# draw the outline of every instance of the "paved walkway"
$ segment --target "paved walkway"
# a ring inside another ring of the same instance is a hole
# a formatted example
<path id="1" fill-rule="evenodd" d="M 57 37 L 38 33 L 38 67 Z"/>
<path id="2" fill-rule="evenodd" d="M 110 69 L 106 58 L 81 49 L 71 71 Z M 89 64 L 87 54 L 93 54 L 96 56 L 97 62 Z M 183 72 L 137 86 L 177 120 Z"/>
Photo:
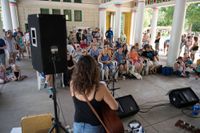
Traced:
<path id="1" fill-rule="evenodd" d="M 150 108 L 151 106 L 163 103 L 167 105 L 163 106 L 160 106 L 152 109 L 146 113 L 142 113 L 140 112 L 133 116 L 123 119 L 124 124 L 127 129 L 127 123 L 135 119 L 140 121 L 145 129 L 146 133 L 184 133 L 185 131 L 174 126 L 175 122 L 180 119 L 190 123 L 199 128 L 200 128 L 200 118 L 191 118 L 183 114 L 180 109 L 178 109 L 169 104 L 168 96 L 166 95 L 170 89 L 171 90 L 175 88 L 186 87 L 190 86 L 194 90 L 196 94 L 200 97 L 200 79 L 196 80 L 194 77 L 188 78 L 178 78 L 174 76 L 167 77 L 160 75 L 151 75 L 143 77 L 143 80 L 123 80 L 116 83 L 116 87 L 121 87 L 121 89 L 116 91 L 116 97 L 124 96 L 131 94 L 134 98 L 140 107 L 141 111 L 148 111 L 144 108 Z M 19 63 L 22 67 L 22 73 L 28 75 L 28 78 L 23 81 L 19 82 L 11 82 L 0 86 L 0 123 L 0 133 L 8 133 L 11 131 L 12 127 L 16 127 L 20 126 L 20 120 L 23 116 L 36 114 L 40 114 L 49 112 L 53 112 L 53 104 L 51 99 L 49 98 L 47 90 L 44 89 L 40 90 L 37 89 L 36 74 L 32 67 L 30 60 L 25 60 Z M 69 88 L 61 88 L 57 89 L 58 93 L 57 95 L 60 106 L 60 119 L 63 123 L 63 125 L 72 124 L 73 120 L 74 109 L 71 97 L 69 93 Z M 187 113 L 191 114 L 191 111 L 186 111 Z"/>

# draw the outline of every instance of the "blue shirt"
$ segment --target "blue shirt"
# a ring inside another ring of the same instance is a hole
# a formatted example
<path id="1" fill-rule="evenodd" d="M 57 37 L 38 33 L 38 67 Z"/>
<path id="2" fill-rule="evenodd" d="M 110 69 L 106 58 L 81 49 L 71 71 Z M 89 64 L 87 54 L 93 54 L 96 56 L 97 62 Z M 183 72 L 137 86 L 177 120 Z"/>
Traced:
<path id="1" fill-rule="evenodd" d="M 125 59 L 126 57 L 124 53 L 120 54 L 119 52 L 115 52 L 114 56 L 116 61 L 119 63 L 117 64 L 124 64 L 125 63 Z"/>
<path id="2" fill-rule="evenodd" d="M 113 36 L 113 31 L 112 30 L 108 30 L 106 33 L 106 38 L 112 38 Z"/>
<path id="3" fill-rule="evenodd" d="M 99 52 L 98 48 L 95 52 L 92 48 L 89 53 L 91 55 L 89 56 L 95 57 L 95 58 L 99 56 Z"/>

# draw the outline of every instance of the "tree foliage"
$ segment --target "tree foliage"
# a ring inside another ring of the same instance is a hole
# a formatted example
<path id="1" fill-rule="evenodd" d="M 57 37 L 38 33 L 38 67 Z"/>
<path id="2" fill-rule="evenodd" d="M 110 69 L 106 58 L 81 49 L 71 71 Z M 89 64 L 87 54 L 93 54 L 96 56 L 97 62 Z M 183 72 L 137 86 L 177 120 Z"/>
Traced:
<path id="1" fill-rule="evenodd" d="M 193 3 L 188 6 L 186 12 L 185 24 L 187 28 L 187 31 L 191 25 L 192 31 L 200 31 L 200 2 L 198 3 Z M 170 7 L 163 7 L 159 9 L 158 20 L 158 26 L 171 26 L 173 21 L 174 6 Z"/>
<path id="2" fill-rule="evenodd" d="M 191 24 L 192 26 L 192 31 L 196 32 L 199 31 L 200 31 L 200 1 L 199 3 L 195 3 L 191 4 L 187 7 L 186 17 L 186 21 L 185 21 L 188 28 Z"/>
<path id="3" fill-rule="evenodd" d="M 200 3 L 193 3 L 195 4 L 190 4 L 187 9 L 186 16 L 186 17 L 188 24 L 192 24 L 200 22 L 200 4 L 199 6 Z"/>
<path id="4" fill-rule="evenodd" d="M 163 7 L 161 8 L 160 8 L 158 16 L 158 26 L 168 26 L 172 25 L 173 18 L 174 8 L 175 7 Z"/>

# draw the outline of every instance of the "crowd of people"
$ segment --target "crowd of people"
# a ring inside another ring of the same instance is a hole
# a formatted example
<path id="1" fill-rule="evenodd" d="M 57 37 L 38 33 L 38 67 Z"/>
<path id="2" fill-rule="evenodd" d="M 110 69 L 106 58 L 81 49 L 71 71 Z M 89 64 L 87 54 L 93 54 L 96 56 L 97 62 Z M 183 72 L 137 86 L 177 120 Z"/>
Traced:
<path id="1" fill-rule="evenodd" d="M 180 49 L 179 56 L 176 60 L 175 64 L 174 65 L 174 70 L 177 75 L 183 77 L 188 77 L 191 75 L 189 74 L 193 72 L 197 73 L 198 76 L 200 71 L 198 60 L 196 61 L 198 62 L 194 62 L 195 60 L 195 55 L 197 52 L 199 48 L 198 44 L 199 40 L 198 41 L 198 36 L 194 36 L 194 34 L 183 34 L 181 37 Z M 150 43 L 150 34 L 149 30 L 148 30 L 144 33 L 142 41 L 143 42 L 143 46 Z M 161 34 L 159 31 L 154 42 L 155 44 L 155 49 L 158 53 L 160 49 L 159 45 L 160 45 Z M 169 48 L 170 42 L 170 37 L 167 37 L 164 42 L 164 54 L 167 54 Z M 181 56 L 182 54 L 183 52 L 183 56 Z"/>
<path id="2" fill-rule="evenodd" d="M 23 60 L 25 57 L 24 53 L 27 52 L 28 57 L 30 58 L 30 46 L 29 33 L 27 32 L 23 34 L 23 33 L 19 28 L 15 30 L 13 31 L 15 32 L 9 31 L 11 30 L 7 31 L 4 32 L 4 36 L 0 38 L 0 84 L 5 83 L 13 80 L 16 81 L 22 80 L 27 76 L 23 76 L 22 77 L 21 72 L 19 65 L 15 62 L 18 61 Z"/>
<path id="3" fill-rule="evenodd" d="M 150 43 L 151 35 L 149 29 L 144 33 L 142 41 L 142 47 L 140 50 L 139 45 L 141 45 L 137 43 L 129 48 L 128 47 L 126 35 L 122 32 L 120 38 L 114 40 L 114 35 L 112 29 L 110 28 L 106 31 L 105 35 L 101 34 L 99 27 L 93 30 L 90 28 L 86 29 L 81 29 L 70 31 L 67 40 L 67 69 L 65 74 L 64 72 L 64 82 L 65 86 L 69 86 L 69 82 L 74 68 L 80 57 L 84 55 L 89 55 L 93 57 L 98 62 L 100 70 L 101 76 L 100 74 L 101 80 L 109 81 L 111 79 L 119 80 L 117 79 L 122 78 L 127 78 L 134 77 L 138 79 L 142 79 L 142 75 L 146 75 L 156 73 L 161 66 L 159 59 L 159 55 L 161 34 L 162 33 L 158 32 L 154 42 L 155 46 L 154 49 Z M 24 33 L 18 29 L 13 32 L 9 31 L 5 32 L 5 36 L 0 39 L 0 53 L 1 75 L 2 83 L 9 81 L 6 76 L 6 70 L 9 68 L 14 69 L 13 66 L 16 66 L 20 72 L 19 66 L 16 64 L 16 60 L 19 61 L 25 59 L 24 52 L 30 59 L 31 55 L 30 50 L 30 45 L 29 32 Z M 185 63 L 186 58 L 191 62 L 189 66 L 191 66 L 190 69 L 194 71 L 199 67 L 192 64 L 195 59 L 195 55 L 198 49 L 198 37 L 184 34 L 182 37 L 180 47 L 180 52 L 184 47 L 184 57 L 182 57 Z M 185 75 L 186 68 L 188 70 L 188 64 L 186 63 L 184 68 L 179 75 Z M 169 38 L 164 43 L 164 50 L 169 47 Z M 174 65 L 174 71 L 180 70 L 180 65 Z M 46 83 L 52 78 L 47 78 Z M 180 57 L 175 64 L 180 61 L 181 55 Z M 106 39 L 102 40 L 104 35 Z"/>
<path id="4" fill-rule="evenodd" d="M 184 34 L 183 34 L 181 38 L 180 50 L 180 54 L 183 50 L 184 53 L 183 56 L 179 56 L 177 59 L 176 63 L 174 64 L 174 68 L 176 72 L 177 75 L 180 76 L 185 77 L 189 77 L 191 72 L 195 72 L 199 78 L 200 73 L 200 59 L 197 59 L 197 61 L 195 64 L 195 55 L 199 48 L 198 43 L 198 36 L 196 36 L 189 34 L 188 35 Z"/>
<path id="5" fill-rule="evenodd" d="M 81 56 L 85 55 L 89 55 L 93 57 L 98 62 L 101 74 L 101 80 L 105 80 L 107 81 L 113 78 L 117 80 L 119 78 L 126 78 L 132 76 L 132 77 L 141 78 L 141 75 L 147 75 L 150 73 L 156 73 L 158 68 L 160 67 L 158 52 L 151 47 L 148 43 L 144 45 L 142 49 L 139 49 L 139 44 L 137 43 L 128 50 L 128 46 L 125 35 L 122 34 L 121 37 L 114 41 L 113 36 L 113 32 L 111 28 L 105 33 L 106 40 L 103 40 L 103 36 L 100 32 L 99 28 L 96 28 L 93 32 L 90 28 L 82 30 L 79 28 L 78 32 L 74 31 L 71 31 L 68 37 L 68 43 L 67 47 L 70 58 L 68 59 L 73 59 L 74 63 L 78 62 Z M 69 82 L 69 78 L 65 81 Z"/>
<path id="6" fill-rule="evenodd" d="M 115 42 L 113 36 L 113 32 L 111 28 L 108 29 L 105 34 L 106 39 L 103 41 L 103 36 L 100 32 L 99 27 L 94 30 L 90 28 L 83 30 L 79 28 L 78 32 L 74 31 L 71 31 L 68 37 L 68 53 L 71 59 L 76 63 L 82 55 L 89 55 L 95 58 L 96 61 L 98 62 L 101 73 L 101 80 L 107 81 L 112 78 L 118 79 L 119 78 L 127 78 L 131 76 L 136 78 L 141 79 L 142 75 L 146 75 L 156 73 L 160 70 L 161 64 L 159 61 L 159 55 L 161 34 L 159 31 L 154 42 L 156 47 L 154 49 L 150 43 L 150 38 L 151 36 L 149 30 L 145 32 L 142 40 L 143 44 L 141 49 L 139 48 L 139 44 L 137 43 L 130 48 L 129 51 L 128 46 L 126 39 L 126 37 L 122 34 Z M 188 36 L 181 40 L 181 50 L 184 45 L 185 50 L 184 59 L 187 55 L 188 60 L 190 60 L 192 64 L 195 59 L 195 54 L 198 49 L 198 37 L 194 36 Z M 169 38 L 164 43 L 164 47 L 168 49 L 169 45 Z M 191 71 L 195 71 L 198 66 L 192 65 Z M 174 71 L 177 72 L 177 67 L 178 66 L 174 65 Z M 69 81 L 70 77 L 66 80 Z"/>

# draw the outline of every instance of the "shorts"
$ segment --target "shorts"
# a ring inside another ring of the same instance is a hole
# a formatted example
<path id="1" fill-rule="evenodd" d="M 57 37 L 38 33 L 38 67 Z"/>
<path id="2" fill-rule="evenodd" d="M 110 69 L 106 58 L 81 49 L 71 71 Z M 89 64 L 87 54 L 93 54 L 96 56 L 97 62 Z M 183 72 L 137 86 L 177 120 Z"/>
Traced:
<path id="1" fill-rule="evenodd" d="M 73 132 L 76 133 L 105 133 L 105 131 L 103 127 L 101 125 L 97 126 L 93 126 L 89 124 L 80 122 L 81 123 L 77 122 L 74 122 L 73 127 Z"/>
<path id="2" fill-rule="evenodd" d="M 110 64 L 103 64 L 103 69 L 109 68 L 110 70 L 114 69 L 114 67 L 112 63 L 108 63 Z"/>

